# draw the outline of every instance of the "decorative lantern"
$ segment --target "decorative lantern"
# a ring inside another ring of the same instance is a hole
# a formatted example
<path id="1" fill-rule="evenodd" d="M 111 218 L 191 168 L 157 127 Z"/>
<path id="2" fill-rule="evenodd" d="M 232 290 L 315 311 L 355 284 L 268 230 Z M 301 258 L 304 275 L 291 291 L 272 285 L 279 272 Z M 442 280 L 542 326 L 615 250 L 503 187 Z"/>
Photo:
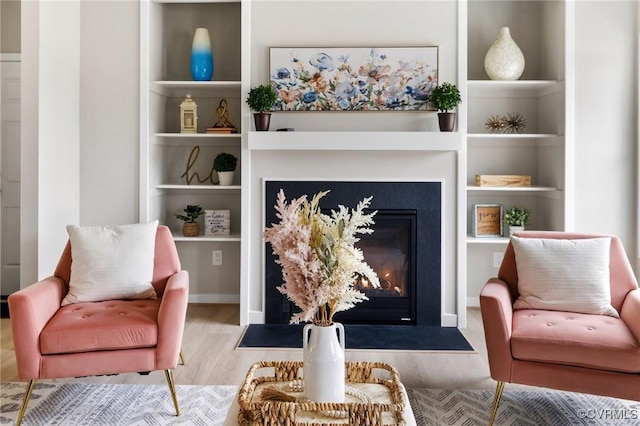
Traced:
<path id="1" fill-rule="evenodd" d="M 191 93 L 187 93 L 186 98 L 180 105 L 180 111 L 181 133 L 197 133 L 197 105 L 191 97 Z"/>

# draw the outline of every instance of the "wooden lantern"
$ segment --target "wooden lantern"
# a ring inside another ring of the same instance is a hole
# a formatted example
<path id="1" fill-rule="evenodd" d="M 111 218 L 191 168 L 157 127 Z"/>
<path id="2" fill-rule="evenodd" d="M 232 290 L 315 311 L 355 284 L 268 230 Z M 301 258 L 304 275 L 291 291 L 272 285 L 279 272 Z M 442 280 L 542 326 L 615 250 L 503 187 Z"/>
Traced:
<path id="1" fill-rule="evenodd" d="M 191 93 L 187 93 L 186 98 L 180 105 L 180 113 L 181 133 L 197 133 L 197 105 L 191 97 Z"/>

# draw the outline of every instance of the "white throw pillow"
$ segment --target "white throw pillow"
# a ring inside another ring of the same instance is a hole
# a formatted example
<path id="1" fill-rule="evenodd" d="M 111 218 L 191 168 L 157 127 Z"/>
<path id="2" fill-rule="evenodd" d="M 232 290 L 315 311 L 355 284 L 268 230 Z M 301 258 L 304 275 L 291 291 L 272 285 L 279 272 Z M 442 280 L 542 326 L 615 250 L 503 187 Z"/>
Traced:
<path id="1" fill-rule="evenodd" d="M 156 299 L 157 295 L 152 285 L 154 264 L 155 242 L 158 220 L 149 223 L 114 226 L 94 226 L 80 227 L 72 225 L 67 226 L 71 244 L 71 255 L 72 259 L 69 292 L 62 301 L 62 306 L 74 303 L 102 301 L 116 299 Z"/>
<path id="2" fill-rule="evenodd" d="M 610 238 L 577 239 L 573 240 L 560 239 L 523 238 L 513 236 L 511 240 L 515 254 L 518 279 L 518 288 L 519 296 L 514 305 L 514 309 L 538 309 L 593 314 L 602 314 L 619 318 L 618 312 L 611 305 L 609 259 L 610 261 Z"/>

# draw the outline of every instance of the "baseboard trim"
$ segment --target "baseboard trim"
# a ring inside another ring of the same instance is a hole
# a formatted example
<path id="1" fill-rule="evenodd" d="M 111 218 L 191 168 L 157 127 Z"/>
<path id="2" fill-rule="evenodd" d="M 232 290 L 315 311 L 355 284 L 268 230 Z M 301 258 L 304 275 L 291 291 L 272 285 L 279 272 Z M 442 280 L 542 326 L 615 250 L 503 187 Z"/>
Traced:
<path id="1" fill-rule="evenodd" d="M 476 308 L 480 307 L 479 298 L 480 297 L 468 297 L 467 300 L 467 308 L 472 307 Z"/>

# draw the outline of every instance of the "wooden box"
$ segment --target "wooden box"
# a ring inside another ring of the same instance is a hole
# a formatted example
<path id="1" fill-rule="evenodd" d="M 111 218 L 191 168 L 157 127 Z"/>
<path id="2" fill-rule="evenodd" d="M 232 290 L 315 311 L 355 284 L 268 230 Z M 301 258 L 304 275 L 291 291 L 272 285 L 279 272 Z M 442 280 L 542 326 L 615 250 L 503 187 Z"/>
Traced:
<path id="1" fill-rule="evenodd" d="M 502 187 L 506 186 L 515 187 L 527 187 L 531 186 L 531 176 L 527 175 L 475 175 L 475 186 L 495 186 Z"/>

